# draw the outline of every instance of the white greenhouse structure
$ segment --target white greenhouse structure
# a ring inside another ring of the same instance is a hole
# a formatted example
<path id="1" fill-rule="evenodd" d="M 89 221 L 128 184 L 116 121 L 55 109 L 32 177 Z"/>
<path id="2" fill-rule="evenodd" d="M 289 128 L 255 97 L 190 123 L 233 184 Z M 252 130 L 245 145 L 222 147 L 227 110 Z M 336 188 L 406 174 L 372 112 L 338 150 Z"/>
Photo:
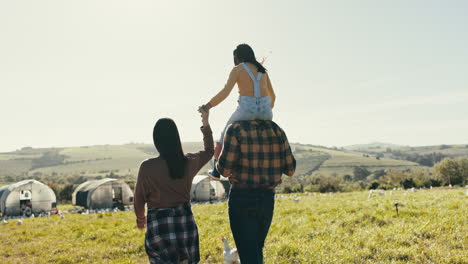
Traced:
<path id="1" fill-rule="evenodd" d="M 192 182 L 191 193 L 191 197 L 192 201 L 200 201 L 200 202 L 213 200 L 214 199 L 221 199 L 225 197 L 225 189 L 222 183 L 218 181 L 211 180 L 209 176 L 203 175 L 198 175 L 194 177 Z"/>
<path id="2" fill-rule="evenodd" d="M 30 179 L 31 180 L 25 180 L 9 185 L 4 186 L 0 188 L 0 210 L 3 216 L 24 216 L 28 217 L 33 214 L 37 215 L 41 213 L 49 212 L 56 209 L 56 196 L 53 190 L 46 185 L 38 181 Z"/>
<path id="3" fill-rule="evenodd" d="M 134 197 L 133 192 L 129 186 L 124 182 L 116 179 L 106 178 L 105 179 L 88 181 L 81 184 L 76 188 L 72 195 L 72 201 L 73 205 L 82 206 L 88 209 L 104 209 L 117 208 L 122 209 L 126 206 L 133 205 L 133 201 Z"/>

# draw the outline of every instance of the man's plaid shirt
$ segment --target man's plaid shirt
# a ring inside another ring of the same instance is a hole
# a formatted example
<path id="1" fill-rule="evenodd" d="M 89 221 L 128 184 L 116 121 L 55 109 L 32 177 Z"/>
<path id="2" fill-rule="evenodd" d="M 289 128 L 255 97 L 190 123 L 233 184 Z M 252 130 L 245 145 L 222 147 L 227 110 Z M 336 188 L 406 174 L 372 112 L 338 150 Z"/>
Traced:
<path id="1" fill-rule="evenodd" d="M 294 174 L 296 166 L 296 161 L 293 155 L 285 133 L 277 124 L 272 121 L 260 120 L 252 121 L 238 121 L 229 126 L 225 133 L 224 140 L 223 149 L 218 160 L 217 167 L 218 171 L 224 176 L 229 177 L 230 182 L 236 186 L 241 186 L 249 188 L 273 188 L 281 183 L 281 177 L 283 173 L 289 176 Z"/>

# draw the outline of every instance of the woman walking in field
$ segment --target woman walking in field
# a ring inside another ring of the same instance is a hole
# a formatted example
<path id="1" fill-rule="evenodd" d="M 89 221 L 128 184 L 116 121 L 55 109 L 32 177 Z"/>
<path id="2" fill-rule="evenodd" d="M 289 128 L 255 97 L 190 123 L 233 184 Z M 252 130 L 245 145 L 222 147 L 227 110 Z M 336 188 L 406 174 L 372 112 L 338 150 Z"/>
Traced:
<path id="1" fill-rule="evenodd" d="M 191 210 L 190 199 L 190 192 L 193 179 L 199 170 L 212 158 L 214 151 L 212 132 L 208 122 L 209 115 L 208 111 L 200 111 L 202 115 L 202 125 L 201 130 L 203 134 L 204 150 L 194 153 L 184 155 L 177 128 L 173 120 L 167 118 L 159 119 L 155 125 L 153 133 L 154 144 L 159 153 L 159 157 L 144 160 L 140 166 L 139 173 L 135 189 L 135 196 L 134 205 L 138 228 L 142 229 L 146 228 L 145 247 L 150 263 L 175 263 L 198 263 L 200 259 L 199 250 L 199 240 L 197 226 Z M 145 218 L 145 203 L 148 210 Z"/>

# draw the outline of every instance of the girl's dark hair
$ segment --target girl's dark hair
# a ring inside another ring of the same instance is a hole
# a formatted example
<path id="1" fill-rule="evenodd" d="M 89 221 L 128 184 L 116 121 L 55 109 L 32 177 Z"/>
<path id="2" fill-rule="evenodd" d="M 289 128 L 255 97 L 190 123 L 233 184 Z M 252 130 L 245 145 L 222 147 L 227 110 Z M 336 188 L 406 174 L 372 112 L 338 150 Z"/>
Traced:
<path id="1" fill-rule="evenodd" d="M 237 57 L 237 58 L 240 63 L 245 62 L 251 63 L 253 64 L 257 67 L 257 71 L 260 72 L 264 73 L 266 72 L 266 68 L 256 60 L 254 52 L 252 48 L 247 44 L 239 44 L 233 52 L 233 55 Z"/>
<path id="2" fill-rule="evenodd" d="M 185 169 L 186 162 L 186 158 L 183 151 L 178 130 L 175 123 L 172 119 L 166 118 L 162 118 L 157 121 L 154 127 L 153 134 L 153 138 L 154 144 L 161 157 L 166 161 L 169 171 L 170 177 L 173 179 L 179 179 L 183 178 Z"/>

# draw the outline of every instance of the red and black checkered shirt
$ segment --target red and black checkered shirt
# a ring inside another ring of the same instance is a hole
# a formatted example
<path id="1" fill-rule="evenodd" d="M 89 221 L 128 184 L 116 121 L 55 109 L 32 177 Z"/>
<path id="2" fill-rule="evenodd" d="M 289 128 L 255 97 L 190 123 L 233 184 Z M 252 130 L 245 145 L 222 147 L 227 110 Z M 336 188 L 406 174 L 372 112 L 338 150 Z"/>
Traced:
<path id="1" fill-rule="evenodd" d="M 239 121 L 230 125 L 226 131 L 224 138 L 223 149 L 218 160 L 217 169 L 223 176 L 228 177 L 233 186 L 241 186 L 247 188 L 273 188 L 281 183 L 281 179 L 282 173 L 291 176 L 295 173 L 296 161 L 293 155 L 285 133 L 277 124 L 272 121 L 264 120 L 255 120 L 253 121 Z"/>

